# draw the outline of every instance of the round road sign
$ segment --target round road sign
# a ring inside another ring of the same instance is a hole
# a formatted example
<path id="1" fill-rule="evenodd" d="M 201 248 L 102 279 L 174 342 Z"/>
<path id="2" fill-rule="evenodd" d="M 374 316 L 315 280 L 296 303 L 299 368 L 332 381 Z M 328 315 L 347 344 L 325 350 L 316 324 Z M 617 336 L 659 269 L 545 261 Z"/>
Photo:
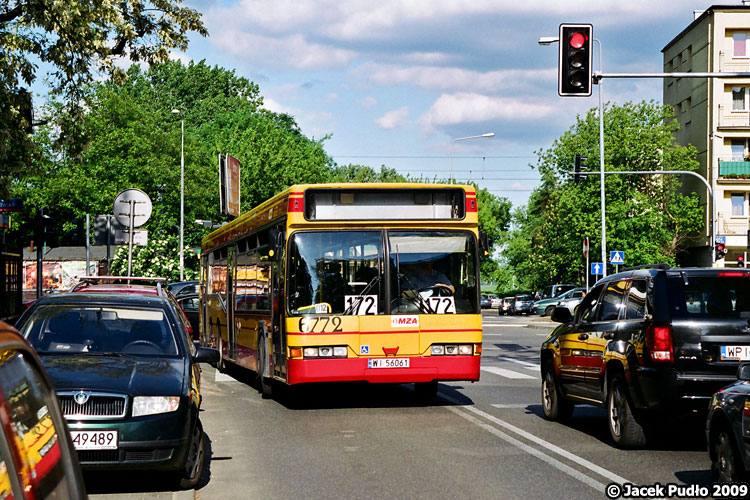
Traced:
<path id="1" fill-rule="evenodd" d="M 146 193 L 138 189 L 126 189 L 119 194 L 115 199 L 113 208 L 114 216 L 123 227 L 128 228 L 130 224 L 130 201 L 135 202 L 131 205 L 134 207 L 133 227 L 140 227 L 149 219 L 152 211 L 152 204 L 150 199 Z"/>

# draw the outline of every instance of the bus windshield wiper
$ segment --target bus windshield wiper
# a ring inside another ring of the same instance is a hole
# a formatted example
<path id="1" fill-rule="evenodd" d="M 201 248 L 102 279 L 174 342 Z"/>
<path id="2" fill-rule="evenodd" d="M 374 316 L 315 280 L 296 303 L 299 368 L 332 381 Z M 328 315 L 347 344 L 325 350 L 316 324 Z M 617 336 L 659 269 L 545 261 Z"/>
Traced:
<path id="1" fill-rule="evenodd" d="M 399 256 L 398 245 L 395 246 L 396 252 L 396 278 L 397 276 L 399 295 L 401 292 L 401 278 L 416 292 L 416 297 L 409 294 L 405 297 L 414 304 L 423 313 L 436 314 L 436 311 L 433 311 L 431 307 L 427 301 L 421 300 L 421 296 L 419 294 L 415 284 L 405 275 L 400 272 L 400 260 Z"/>

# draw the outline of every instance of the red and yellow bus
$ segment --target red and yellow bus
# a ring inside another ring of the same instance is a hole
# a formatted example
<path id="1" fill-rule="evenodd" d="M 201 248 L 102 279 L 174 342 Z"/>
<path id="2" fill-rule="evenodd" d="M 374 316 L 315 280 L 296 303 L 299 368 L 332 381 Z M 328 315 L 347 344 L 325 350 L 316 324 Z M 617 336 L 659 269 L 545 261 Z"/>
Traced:
<path id="1" fill-rule="evenodd" d="M 478 381 L 482 343 L 479 267 L 479 238 L 476 193 L 472 185 L 402 184 L 341 184 L 295 185 L 203 238 L 201 256 L 201 342 L 219 348 L 223 364 L 229 362 L 257 372 L 264 396 L 270 396 L 273 381 L 292 385 L 309 382 L 354 381 L 401 383 L 415 382 L 419 393 L 434 394 L 438 381 Z"/>

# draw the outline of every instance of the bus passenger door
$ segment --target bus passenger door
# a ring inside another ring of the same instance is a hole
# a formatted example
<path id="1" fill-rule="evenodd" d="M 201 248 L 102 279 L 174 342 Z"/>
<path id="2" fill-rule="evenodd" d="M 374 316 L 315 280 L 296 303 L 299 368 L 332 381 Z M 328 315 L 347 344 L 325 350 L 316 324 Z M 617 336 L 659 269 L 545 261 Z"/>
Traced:
<path id="1" fill-rule="evenodd" d="M 226 307 L 228 347 L 227 348 L 228 358 L 233 361 L 237 360 L 236 356 L 237 328 L 235 324 L 235 309 L 236 295 L 234 287 L 236 279 L 235 274 L 236 270 L 235 259 L 235 247 L 231 245 L 228 249 L 227 262 Z"/>
<path id="2" fill-rule="evenodd" d="M 273 375 L 286 379 L 287 372 L 285 360 L 286 346 L 285 337 L 283 329 L 283 322 L 285 306 L 284 299 L 283 281 L 281 275 L 281 266 L 279 262 L 273 262 L 271 266 L 271 304 L 272 324 L 271 331 Z"/>

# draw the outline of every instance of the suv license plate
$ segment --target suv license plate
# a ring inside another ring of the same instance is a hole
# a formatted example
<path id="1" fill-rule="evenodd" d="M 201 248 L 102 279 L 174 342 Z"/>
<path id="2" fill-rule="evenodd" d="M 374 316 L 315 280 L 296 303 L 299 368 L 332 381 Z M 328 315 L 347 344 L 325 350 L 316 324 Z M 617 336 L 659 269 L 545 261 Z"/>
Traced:
<path id="1" fill-rule="evenodd" d="M 107 430 L 105 431 L 70 431 L 75 450 L 93 450 L 118 449 L 118 430 Z"/>
<path id="2" fill-rule="evenodd" d="M 736 360 L 743 361 L 750 360 L 750 346 L 721 346 L 721 360 Z"/>
<path id="3" fill-rule="evenodd" d="M 409 368 L 409 358 L 384 358 L 382 359 L 368 359 L 368 368 Z"/>

